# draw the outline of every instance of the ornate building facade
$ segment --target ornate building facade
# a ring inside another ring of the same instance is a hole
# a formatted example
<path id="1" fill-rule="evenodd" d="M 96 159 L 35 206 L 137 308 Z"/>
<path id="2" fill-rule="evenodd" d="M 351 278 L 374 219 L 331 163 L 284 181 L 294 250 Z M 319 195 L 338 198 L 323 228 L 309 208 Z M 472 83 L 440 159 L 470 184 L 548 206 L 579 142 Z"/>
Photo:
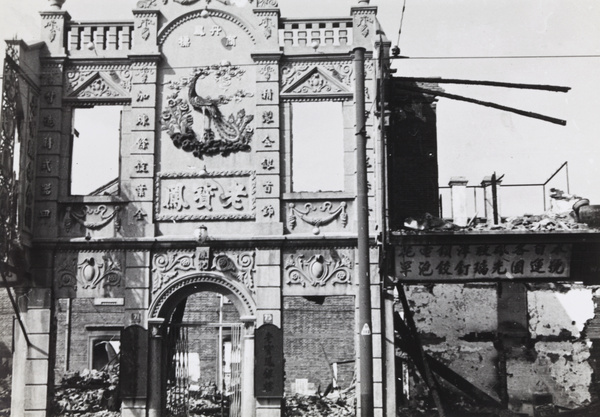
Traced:
<path id="1" fill-rule="evenodd" d="M 122 415 L 156 415 L 174 411 L 172 400 L 179 358 L 189 354 L 200 322 L 209 323 L 199 305 L 221 305 L 221 319 L 209 331 L 216 365 L 215 383 L 221 384 L 225 367 L 232 372 L 229 390 L 237 392 L 231 415 L 254 416 L 281 415 L 284 356 L 287 392 L 323 389 L 334 379 L 340 384 L 351 385 L 356 361 L 357 263 L 355 76 L 354 50 L 364 50 L 365 102 L 367 110 L 368 166 L 370 217 L 374 356 L 373 363 L 376 416 L 384 414 L 384 381 L 391 378 L 385 356 L 382 299 L 375 232 L 380 217 L 382 157 L 376 146 L 380 137 L 373 126 L 376 89 L 375 43 L 384 40 L 378 33 L 376 8 L 361 0 L 346 17 L 325 19 L 283 19 L 275 0 L 226 1 L 142 0 L 123 22 L 76 22 L 62 7 L 63 1 L 51 1 L 48 10 L 42 12 L 42 44 L 12 43 L 6 66 L 5 95 L 14 91 L 22 97 L 5 96 L 4 120 L 15 120 L 17 127 L 3 124 L 3 140 L 16 145 L 5 153 L 19 159 L 13 165 L 25 167 L 25 178 L 2 188 L 8 193 L 18 193 L 24 212 L 3 221 L 4 228 L 17 223 L 14 251 L 23 252 L 23 268 L 8 262 L 15 271 L 27 271 L 23 277 L 6 274 L 24 283 L 16 291 L 25 331 L 16 330 L 12 406 L 14 415 L 46 416 L 54 386 L 65 371 L 99 367 L 107 361 L 101 354 L 106 343 L 121 351 Z M 183 351 L 184 332 L 189 343 Z"/>

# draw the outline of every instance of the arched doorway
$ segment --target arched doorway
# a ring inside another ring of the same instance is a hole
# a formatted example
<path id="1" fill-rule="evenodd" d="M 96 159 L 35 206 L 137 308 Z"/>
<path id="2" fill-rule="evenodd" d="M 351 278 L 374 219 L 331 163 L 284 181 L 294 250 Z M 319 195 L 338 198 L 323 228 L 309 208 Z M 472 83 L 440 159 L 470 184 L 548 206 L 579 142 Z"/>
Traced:
<path id="1" fill-rule="evenodd" d="M 149 327 L 151 331 L 150 360 L 151 394 L 149 400 L 149 410 L 157 415 L 174 417 L 200 415 L 207 412 L 215 412 L 219 415 L 241 417 L 253 415 L 254 403 L 253 389 L 255 304 L 250 293 L 242 283 L 217 273 L 204 273 L 183 277 L 168 285 L 155 297 L 150 309 Z M 160 361 L 152 372 L 154 359 Z"/>

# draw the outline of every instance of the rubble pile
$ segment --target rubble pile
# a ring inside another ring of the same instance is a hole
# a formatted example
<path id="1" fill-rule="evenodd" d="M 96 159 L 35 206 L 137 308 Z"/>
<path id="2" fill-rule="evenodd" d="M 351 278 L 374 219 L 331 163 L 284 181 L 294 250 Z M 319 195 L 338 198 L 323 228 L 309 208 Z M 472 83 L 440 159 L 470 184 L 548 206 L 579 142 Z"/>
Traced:
<path id="1" fill-rule="evenodd" d="M 585 230 L 589 229 L 588 225 L 584 223 L 578 223 L 573 213 L 569 212 L 557 213 L 549 211 L 540 215 L 536 215 L 526 214 L 522 216 L 509 217 L 503 222 L 497 225 L 486 223 L 477 224 L 474 226 L 466 228 L 466 230 L 501 230 L 524 231 L 533 231 L 537 232 L 552 231 Z"/>
<path id="2" fill-rule="evenodd" d="M 343 393 L 335 392 L 325 396 L 320 396 L 314 395 L 306 396 L 298 394 L 286 397 L 285 413 L 284 414 L 285 417 L 319 417 L 323 416 L 336 417 L 356 416 L 356 403 L 354 393 Z"/>
<path id="3" fill-rule="evenodd" d="M 86 369 L 80 372 L 69 372 L 63 377 L 60 385 L 56 387 L 51 415 L 57 416 L 88 417 L 116 417 L 121 415 L 118 382 L 119 369 L 118 365 L 104 371 L 90 370 Z"/>
<path id="4" fill-rule="evenodd" d="M 230 402 L 228 397 L 221 394 L 217 389 L 217 385 L 213 382 L 205 385 L 201 385 L 198 390 L 190 390 L 188 402 L 189 406 L 189 415 L 195 417 L 204 417 L 221 416 L 221 412 L 224 411 L 225 415 L 229 415 Z"/>

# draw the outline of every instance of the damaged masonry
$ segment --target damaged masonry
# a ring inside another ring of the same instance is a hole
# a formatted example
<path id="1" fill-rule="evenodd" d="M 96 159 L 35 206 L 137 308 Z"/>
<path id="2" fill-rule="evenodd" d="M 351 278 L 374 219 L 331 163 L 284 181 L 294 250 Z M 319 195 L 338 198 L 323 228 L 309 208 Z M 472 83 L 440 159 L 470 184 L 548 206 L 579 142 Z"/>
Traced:
<path id="1" fill-rule="evenodd" d="M 347 16 L 332 18 L 285 18 L 276 0 L 140 0 L 120 19 L 88 22 L 71 18 L 66 0 L 50 0 L 42 14 L 41 42 L 8 41 L 3 74 L 0 188 L 0 272 L 4 288 L 0 300 L 0 416 L 157 417 L 202 416 L 258 417 L 295 416 L 490 416 L 595 415 L 599 402 L 600 206 L 556 185 L 567 163 L 541 185 L 543 205 L 530 215 L 508 215 L 510 185 L 495 173 L 474 187 L 464 177 L 451 178 L 449 187 L 439 186 L 436 102 L 440 98 L 463 101 L 562 126 L 564 120 L 445 92 L 441 85 L 457 83 L 539 90 L 546 94 L 567 93 L 569 87 L 447 79 L 395 77 L 391 65 L 400 53 L 385 37 L 377 19 L 378 9 L 367 0 L 355 1 Z"/>

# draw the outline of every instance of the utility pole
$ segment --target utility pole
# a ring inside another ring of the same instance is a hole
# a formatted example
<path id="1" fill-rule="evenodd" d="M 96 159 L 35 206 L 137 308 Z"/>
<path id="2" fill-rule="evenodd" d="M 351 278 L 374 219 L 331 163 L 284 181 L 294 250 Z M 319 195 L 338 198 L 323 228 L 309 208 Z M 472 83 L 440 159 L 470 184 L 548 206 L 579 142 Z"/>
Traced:
<path id="1" fill-rule="evenodd" d="M 356 201 L 357 211 L 358 239 L 358 293 L 359 321 L 358 325 L 359 333 L 360 383 L 360 397 L 361 417 L 372 417 L 374 413 L 373 386 L 373 357 L 371 311 L 370 276 L 369 270 L 370 264 L 369 244 L 367 170 L 366 165 L 366 124 L 365 101 L 365 77 L 364 66 L 365 48 L 357 47 L 353 51 L 355 82 L 356 142 L 357 197 Z"/>

